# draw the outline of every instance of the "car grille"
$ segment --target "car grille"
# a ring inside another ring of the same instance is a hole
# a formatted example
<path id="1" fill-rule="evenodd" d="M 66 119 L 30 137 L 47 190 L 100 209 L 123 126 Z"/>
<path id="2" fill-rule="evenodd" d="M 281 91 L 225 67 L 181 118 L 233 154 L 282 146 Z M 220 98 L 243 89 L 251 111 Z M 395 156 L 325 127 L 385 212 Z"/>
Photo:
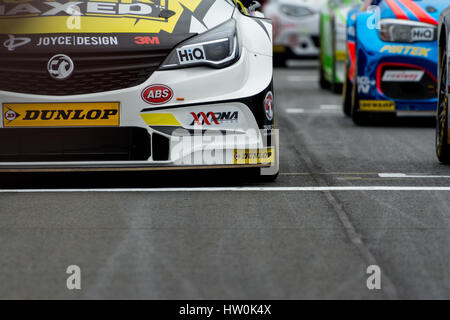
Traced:
<path id="1" fill-rule="evenodd" d="M 128 88 L 140 85 L 147 80 L 169 54 L 169 50 L 162 50 L 149 53 L 111 53 L 100 55 L 74 54 L 70 56 L 75 65 L 75 70 L 71 77 L 65 80 L 54 80 L 47 71 L 47 63 L 53 55 L 40 55 L 36 56 L 24 55 L 5 56 L 0 58 L 0 90 L 20 93 L 55 96 L 76 95 L 104 92 Z"/>
<path id="2" fill-rule="evenodd" d="M 128 127 L 112 128 L 6 128 L 0 130 L 0 162 L 52 162 L 59 161 L 63 162 L 78 161 L 145 161 L 151 156 L 151 140 L 147 130 L 140 128 Z"/>
<path id="3" fill-rule="evenodd" d="M 408 66 L 386 65 L 381 68 L 380 79 L 378 79 L 379 83 L 379 87 L 383 94 L 389 98 L 401 100 L 410 100 L 433 99 L 437 97 L 437 82 L 429 73 L 425 72 L 422 78 L 419 82 L 391 82 L 382 80 L 385 72 L 389 70 L 402 71 L 411 71 L 422 70 L 422 69 Z"/>

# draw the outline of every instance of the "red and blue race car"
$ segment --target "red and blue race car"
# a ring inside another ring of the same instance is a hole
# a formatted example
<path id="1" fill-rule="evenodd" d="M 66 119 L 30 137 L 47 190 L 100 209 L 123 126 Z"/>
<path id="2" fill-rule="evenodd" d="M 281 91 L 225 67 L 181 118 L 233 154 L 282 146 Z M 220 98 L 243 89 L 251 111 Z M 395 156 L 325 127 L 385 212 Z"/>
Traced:
<path id="1" fill-rule="evenodd" d="M 348 46 L 347 71 L 343 105 L 345 114 L 351 117 L 356 124 L 363 125 L 376 118 L 371 115 L 397 115 L 414 113 L 425 115 L 434 115 L 436 111 L 438 82 L 437 75 L 438 48 L 437 43 L 437 27 L 440 12 L 450 5 L 450 0 L 371 0 L 349 12 L 347 28 L 348 38 Z"/>

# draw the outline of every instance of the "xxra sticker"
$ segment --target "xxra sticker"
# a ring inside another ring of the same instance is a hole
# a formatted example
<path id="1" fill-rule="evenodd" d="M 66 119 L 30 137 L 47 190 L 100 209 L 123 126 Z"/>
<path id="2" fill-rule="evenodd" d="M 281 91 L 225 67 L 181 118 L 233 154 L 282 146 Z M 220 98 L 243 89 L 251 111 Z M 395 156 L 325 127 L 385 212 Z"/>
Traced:
<path id="1" fill-rule="evenodd" d="M 180 64 L 190 64 L 196 62 L 204 61 L 206 58 L 204 49 L 202 45 L 198 45 L 200 46 L 189 46 L 191 47 L 177 49 L 177 52 Z"/>

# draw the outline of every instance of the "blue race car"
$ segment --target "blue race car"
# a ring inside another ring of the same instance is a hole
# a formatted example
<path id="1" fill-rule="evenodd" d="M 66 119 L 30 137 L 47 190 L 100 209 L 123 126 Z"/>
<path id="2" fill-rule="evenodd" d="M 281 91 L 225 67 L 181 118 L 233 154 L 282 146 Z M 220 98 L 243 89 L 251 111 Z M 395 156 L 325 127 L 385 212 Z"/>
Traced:
<path id="1" fill-rule="evenodd" d="M 344 90 L 344 111 L 357 125 L 365 125 L 371 118 L 371 114 L 404 114 L 419 113 L 423 115 L 435 115 L 437 103 L 437 62 L 438 58 L 437 33 L 437 27 L 440 12 L 450 5 L 450 0 L 373 0 L 366 2 L 364 6 L 353 10 L 349 13 L 347 29 L 348 37 L 348 54 L 346 84 Z"/>

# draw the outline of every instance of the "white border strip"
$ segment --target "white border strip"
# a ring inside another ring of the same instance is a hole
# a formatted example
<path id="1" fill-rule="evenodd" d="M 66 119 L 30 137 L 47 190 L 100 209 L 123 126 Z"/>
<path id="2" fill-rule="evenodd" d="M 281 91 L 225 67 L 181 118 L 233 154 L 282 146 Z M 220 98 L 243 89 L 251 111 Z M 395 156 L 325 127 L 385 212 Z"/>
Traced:
<path id="1" fill-rule="evenodd" d="M 450 176 L 446 175 L 411 175 L 400 173 L 380 173 L 377 175 L 381 178 L 405 178 L 422 179 L 429 178 L 433 179 L 446 178 L 450 178 Z"/>
<path id="2" fill-rule="evenodd" d="M 338 191 L 450 191 L 450 187 L 422 186 L 351 186 L 345 187 L 341 186 L 329 187 L 209 187 L 189 188 L 185 187 L 179 188 L 124 188 L 94 189 L 35 189 L 0 189 L 0 193 L 84 193 L 89 192 L 102 193 L 106 193 L 110 192 L 115 193 L 130 193 L 167 192 L 315 192 Z"/>

